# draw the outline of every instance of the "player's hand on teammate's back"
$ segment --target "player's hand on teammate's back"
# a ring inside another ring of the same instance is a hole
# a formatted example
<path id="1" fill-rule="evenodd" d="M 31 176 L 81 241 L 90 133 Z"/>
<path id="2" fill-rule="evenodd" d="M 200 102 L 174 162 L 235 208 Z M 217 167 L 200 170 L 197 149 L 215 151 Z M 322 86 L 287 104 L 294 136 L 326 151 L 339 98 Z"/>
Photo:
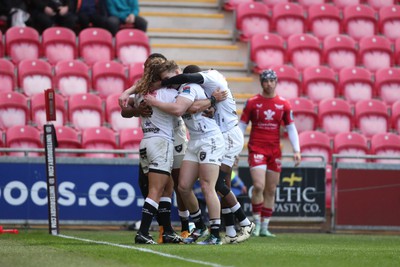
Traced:
<path id="1" fill-rule="evenodd" d="M 151 117 L 151 116 L 153 112 L 152 107 L 148 105 L 147 105 L 146 101 L 143 101 L 139 104 L 138 109 L 140 116 L 145 117 Z"/>
<path id="2" fill-rule="evenodd" d="M 219 88 L 213 92 L 212 95 L 213 96 L 216 98 L 216 102 L 220 102 L 225 100 L 225 98 L 226 100 L 228 96 L 228 92 L 227 90 L 221 91 L 221 89 Z"/>
<path id="3" fill-rule="evenodd" d="M 209 118 L 213 118 L 214 117 L 215 109 L 214 107 L 211 107 L 203 111 L 202 115 Z"/>

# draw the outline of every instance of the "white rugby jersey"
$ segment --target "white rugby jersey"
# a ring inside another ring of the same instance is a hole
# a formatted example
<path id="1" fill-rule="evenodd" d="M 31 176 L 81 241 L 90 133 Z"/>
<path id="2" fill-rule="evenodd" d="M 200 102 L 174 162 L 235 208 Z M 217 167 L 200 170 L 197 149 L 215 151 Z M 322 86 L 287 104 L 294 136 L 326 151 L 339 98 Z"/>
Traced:
<path id="1" fill-rule="evenodd" d="M 221 130 L 223 133 L 229 130 L 238 124 L 238 118 L 236 110 L 236 103 L 227 82 L 225 78 L 221 73 L 216 70 L 209 70 L 205 71 L 199 72 L 203 77 L 204 81 L 201 85 L 204 89 L 208 97 L 211 97 L 212 93 L 219 88 L 222 91 L 228 91 L 228 95 L 227 99 L 216 104 L 216 111 L 214 117 Z"/>
<path id="2" fill-rule="evenodd" d="M 174 142 L 174 146 L 179 145 L 188 141 L 187 137 L 186 128 L 185 124 L 182 118 L 183 117 L 177 117 L 176 123 L 174 129 L 174 136 L 175 140 Z"/>
<path id="3" fill-rule="evenodd" d="M 195 139 L 208 136 L 213 135 L 219 132 L 220 134 L 220 130 L 215 120 L 207 117 L 203 116 L 202 112 L 197 112 L 199 113 L 193 114 L 187 113 L 181 116 L 185 122 L 186 126 L 189 131 L 190 137 L 191 139 Z M 191 100 L 192 101 L 198 100 L 207 99 L 206 95 L 203 88 L 197 84 L 189 83 L 191 84 L 185 84 L 180 86 L 179 91 L 179 96 L 181 96 Z"/>
<path id="4" fill-rule="evenodd" d="M 155 137 L 155 136 L 164 138 L 173 141 L 174 139 L 174 128 L 177 124 L 177 117 L 162 111 L 156 107 L 152 107 L 153 111 L 151 117 L 141 117 L 141 125 L 143 132 L 145 138 Z M 178 93 L 175 89 L 165 88 L 160 88 L 152 93 L 156 98 L 158 100 L 163 102 L 170 103 L 175 102 L 177 97 Z M 137 94 L 135 97 L 135 106 L 138 106 L 143 99 L 143 95 Z"/>

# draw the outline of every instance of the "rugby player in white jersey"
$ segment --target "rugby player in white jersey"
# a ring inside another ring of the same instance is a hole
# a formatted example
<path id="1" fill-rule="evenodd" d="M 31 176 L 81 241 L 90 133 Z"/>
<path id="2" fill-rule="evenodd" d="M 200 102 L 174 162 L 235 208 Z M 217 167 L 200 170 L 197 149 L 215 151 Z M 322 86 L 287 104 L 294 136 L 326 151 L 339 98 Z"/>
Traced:
<path id="1" fill-rule="evenodd" d="M 146 102 L 154 108 L 158 108 L 164 111 L 177 116 L 182 116 L 190 135 L 190 139 L 188 145 L 180 170 L 178 189 L 185 203 L 196 226 L 190 237 L 184 240 L 187 242 L 194 242 L 201 236 L 206 235 L 207 229 L 202 221 L 198 202 L 192 190 L 194 182 L 199 178 L 206 203 L 210 220 L 210 234 L 205 240 L 197 243 L 204 245 L 213 245 L 222 244 L 219 232 L 221 222 L 220 215 L 220 203 L 215 188 L 218 177 L 219 169 L 225 150 L 223 136 L 219 127 L 214 119 L 204 116 L 202 112 L 192 113 L 186 111 L 191 107 L 195 100 L 202 100 L 209 101 L 203 89 L 198 84 L 186 84 L 174 86 L 179 89 L 179 94 L 174 103 L 169 103 L 161 101 L 150 95 L 145 96 Z M 162 79 L 169 78 L 182 72 L 179 67 L 174 61 L 167 61 L 154 73 L 159 73 Z M 216 101 L 210 100 L 211 103 Z"/>
<path id="2" fill-rule="evenodd" d="M 194 83 L 201 85 L 207 96 L 211 97 L 216 90 L 227 91 L 227 97 L 224 101 L 216 102 L 214 117 L 224 137 L 225 143 L 225 151 L 220 170 L 216 188 L 217 192 L 222 195 L 221 201 L 222 211 L 222 215 L 225 221 L 226 235 L 224 239 L 225 243 L 231 243 L 242 242 L 250 237 L 255 225 L 249 221 L 232 191 L 230 189 L 231 175 L 233 166 L 243 148 L 244 143 L 244 139 L 242 131 L 238 126 L 239 121 L 236 110 L 236 103 L 226 80 L 224 76 L 216 70 L 201 71 L 200 67 L 196 65 L 189 65 L 183 71 L 183 73 L 162 81 L 162 85 L 166 86 L 175 84 Z M 239 235 L 236 234 L 234 215 L 236 216 L 241 227 Z"/>

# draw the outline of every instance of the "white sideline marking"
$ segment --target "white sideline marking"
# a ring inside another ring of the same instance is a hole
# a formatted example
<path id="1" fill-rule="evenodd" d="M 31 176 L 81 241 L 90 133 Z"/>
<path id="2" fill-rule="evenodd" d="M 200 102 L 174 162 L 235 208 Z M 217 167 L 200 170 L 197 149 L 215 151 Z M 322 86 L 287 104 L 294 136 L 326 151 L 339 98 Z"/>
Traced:
<path id="1" fill-rule="evenodd" d="M 104 241 L 99 241 L 81 238 L 70 236 L 59 234 L 58 237 L 69 239 L 77 240 L 85 242 L 111 246 L 123 248 L 127 249 L 131 249 L 140 251 L 154 254 L 165 257 L 178 259 L 179 260 L 195 263 L 214 267 L 230 267 L 228 266 L 222 265 L 214 263 L 202 261 L 191 259 L 186 258 L 170 254 L 160 252 L 145 248 L 127 245 L 112 243 Z"/>

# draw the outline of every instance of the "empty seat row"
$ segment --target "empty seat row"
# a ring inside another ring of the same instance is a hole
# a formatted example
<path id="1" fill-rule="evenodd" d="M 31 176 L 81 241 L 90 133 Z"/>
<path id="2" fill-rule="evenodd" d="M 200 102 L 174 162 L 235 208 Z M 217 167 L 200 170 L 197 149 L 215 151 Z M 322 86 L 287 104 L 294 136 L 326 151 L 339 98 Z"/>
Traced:
<path id="1" fill-rule="evenodd" d="M 323 157 L 327 162 L 331 162 L 332 158 L 332 154 L 336 154 L 345 156 L 349 156 L 349 158 L 339 158 L 337 162 L 358 162 L 360 163 L 369 162 L 369 160 L 364 158 L 356 158 L 368 155 L 375 155 L 383 157 L 397 157 L 397 159 L 379 159 L 373 160 L 373 162 L 384 163 L 400 163 L 400 136 L 392 133 L 382 133 L 374 135 L 369 141 L 363 134 L 355 132 L 346 132 L 337 134 L 332 141 L 325 133 L 317 131 L 307 131 L 299 134 L 300 143 L 303 156 L 304 155 L 310 155 L 303 158 L 304 161 L 312 161 L 321 160 L 321 158 L 313 157 L 311 155 L 319 155 Z"/>
<path id="2" fill-rule="evenodd" d="M 54 126 L 70 125 L 79 131 L 91 127 L 109 126 L 112 130 L 117 131 L 128 128 L 132 128 L 139 127 L 140 123 L 139 118 L 123 118 L 121 115 L 121 109 L 118 103 L 118 98 L 120 94 L 112 94 L 104 101 L 97 95 L 88 93 L 84 94 L 76 94 L 67 99 L 58 94 L 55 95 L 56 113 L 56 119 Z M 46 114 L 44 92 L 33 96 L 29 100 L 22 94 L 15 92 L 4 92 L 0 94 L 0 129 L 7 129 L 12 127 L 31 124 L 41 128 L 46 122 Z"/>
<path id="3" fill-rule="evenodd" d="M 317 103 L 324 99 L 328 99 L 338 97 L 343 97 L 352 105 L 361 100 L 367 100 L 375 98 L 380 98 L 386 105 L 391 105 L 400 99 L 400 68 L 386 68 L 378 70 L 373 76 L 366 68 L 354 67 L 348 67 L 341 70 L 338 75 L 331 69 L 325 66 L 309 67 L 305 69 L 301 73 L 293 67 L 286 65 L 276 66 L 270 68 L 276 71 L 279 81 L 276 88 L 277 94 L 287 99 L 292 99 L 304 96 Z"/>
<path id="4" fill-rule="evenodd" d="M 345 7 L 342 12 L 336 5 L 326 4 L 313 4 L 306 8 L 296 3 L 280 3 L 276 4 L 271 8 L 261 2 L 253 2 L 240 3 L 235 10 L 235 18 L 236 22 L 233 26 L 239 35 L 240 41 L 249 41 L 253 34 L 262 33 L 275 32 L 284 38 L 288 38 L 290 35 L 310 32 L 318 38 L 323 39 L 329 35 L 343 33 L 347 34 L 359 41 L 362 37 L 375 35 L 379 33 L 386 36 L 391 42 L 400 37 L 400 6 L 394 4 L 380 8 L 379 13 L 368 5 L 358 4 Z"/>
<path id="5" fill-rule="evenodd" d="M 108 61 L 96 62 L 90 69 L 84 62 L 77 60 L 67 60 L 58 62 L 54 69 L 48 62 L 38 59 L 34 59 L 30 60 L 26 59 L 19 62 L 17 70 L 18 76 L 17 83 L 15 80 L 15 67 L 9 60 L 0 58 L 0 92 L 9 92 L 14 91 L 16 87 L 20 88 L 23 93 L 29 97 L 42 92 L 46 89 L 53 87 L 66 97 L 79 93 L 86 93 L 93 89 L 100 97 L 105 98 L 114 93 L 121 93 L 129 86 L 137 81 L 143 74 L 144 67 L 142 62 L 135 63 L 126 68 L 120 63 L 113 61 Z"/>
<path id="6" fill-rule="evenodd" d="M 353 131 L 356 129 L 369 138 L 376 134 L 381 133 L 388 132 L 392 130 L 400 134 L 400 101 L 395 102 L 389 111 L 387 106 L 384 103 L 377 100 L 363 100 L 356 103 L 354 110 L 347 101 L 340 99 L 327 99 L 323 100 L 315 107 L 313 103 L 309 100 L 304 98 L 296 98 L 290 100 L 294 115 L 294 121 L 299 133 L 307 131 L 320 129 L 331 138 L 340 133 Z"/>
<path id="7" fill-rule="evenodd" d="M 77 59 L 79 56 L 87 65 L 92 65 L 96 62 L 101 61 L 110 61 L 116 58 L 126 65 L 138 62 L 144 62 L 147 57 L 150 53 L 150 48 L 148 36 L 142 31 L 134 29 L 123 29 L 118 32 L 115 37 L 115 43 L 112 36 L 107 30 L 99 28 L 88 28 L 81 31 L 77 37 L 74 32 L 66 28 L 60 27 L 52 27 L 45 30 L 40 38 L 39 34 L 34 28 L 28 27 L 11 27 L 6 31 L 4 44 L 5 48 L 3 50 L 3 43 L 1 33 L 0 36 L 0 57 L 7 56 L 15 63 L 19 63 L 22 59 L 37 59 L 43 56 L 53 65 L 60 61 Z"/>
<path id="8" fill-rule="evenodd" d="M 290 36 L 286 42 L 280 35 L 270 33 L 254 35 L 249 43 L 249 57 L 253 65 L 253 71 L 257 73 L 272 66 L 281 65 L 291 63 L 296 69 L 301 70 L 307 67 L 323 65 L 325 64 L 334 70 L 339 71 L 345 67 L 350 67 L 361 66 L 373 72 L 383 68 L 393 67 L 397 64 L 400 64 L 400 37 L 396 41 L 396 45 L 394 50 L 388 40 L 382 36 L 378 36 L 364 37 L 358 42 L 346 35 L 333 35 L 326 37 L 322 43 L 315 37 L 309 34 L 295 34 Z"/>
<path id="9" fill-rule="evenodd" d="M 55 128 L 57 138 L 58 148 L 65 149 L 103 150 L 97 153 L 93 153 L 88 151 L 84 153 L 57 153 L 57 156 L 72 157 L 85 156 L 83 157 L 111 158 L 128 155 L 129 157 L 138 158 L 138 153 L 134 154 L 122 154 L 122 155 L 104 152 L 104 150 L 112 150 L 119 149 L 130 150 L 134 150 L 138 151 L 139 145 L 143 135 L 141 128 L 130 128 L 122 130 L 117 133 L 106 127 L 91 127 L 79 132 L 70 127 L 64 126 L 59 126 Z M 43 132 L 32 126 L 26 125 L 24 126 L 14 126 L 8 129 L 4 132 L 0 132 L 1 136 L 0 141 L 0 147 L 17 149 L 20 148 L 43 148 Z M 24 156 L 25 152 L 14 152 L 0 153 L 0 155 L 7 156 Z M 36 152 L 30 152 L 28 156 L 41 156 L 41 154 Z"/>

